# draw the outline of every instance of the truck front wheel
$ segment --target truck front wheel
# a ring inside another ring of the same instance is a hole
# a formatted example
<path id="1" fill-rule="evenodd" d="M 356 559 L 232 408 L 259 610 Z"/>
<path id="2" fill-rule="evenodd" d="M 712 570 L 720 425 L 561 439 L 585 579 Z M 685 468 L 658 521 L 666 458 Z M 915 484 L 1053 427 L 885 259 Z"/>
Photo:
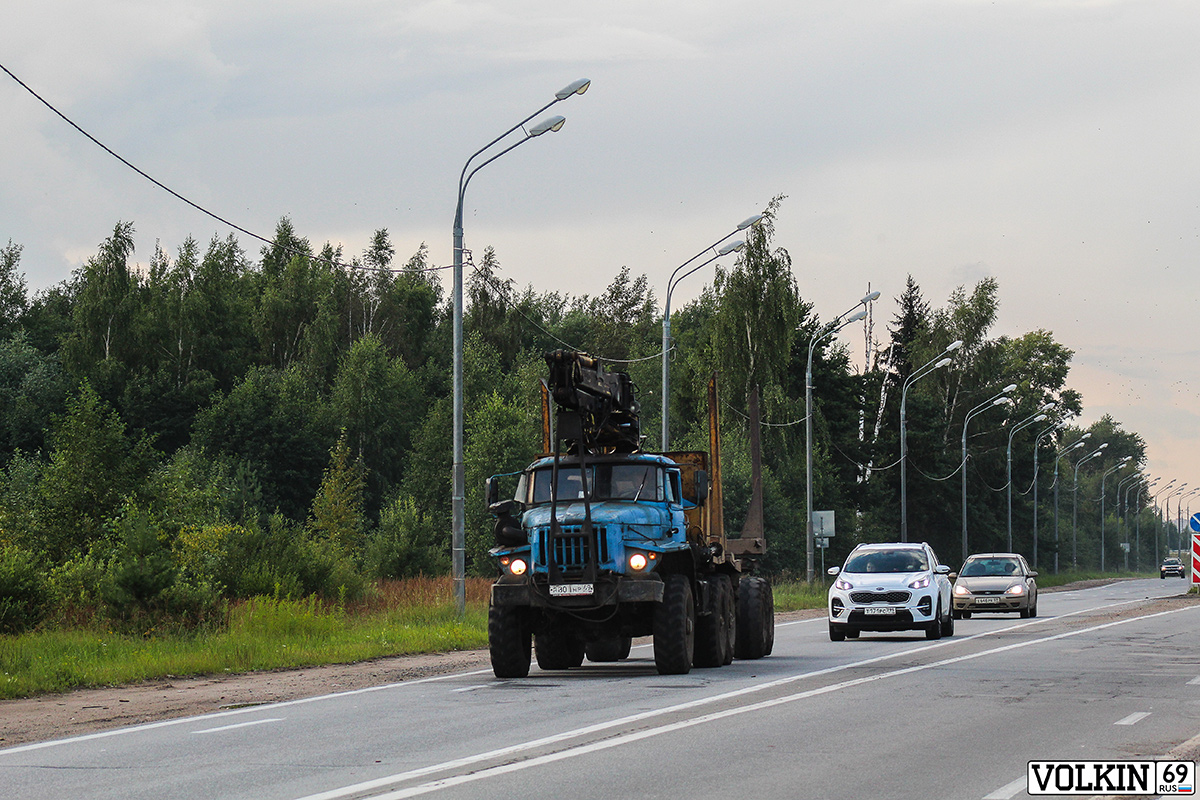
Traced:
<path id="1" fill-rule="evenodd" d="M 531 656 L 531 633 L 528 626 L 524 609 L 517 607 L 497 606 L 493 605 L 489 607 L 488 628 L 489 652 L 494 675 L 498 678 L 523 678 L 529 674 Z"/>
<path id="2" fill-rule="evenodd" d="M 655 607 L 653 626 L 653 644 L 656 666 L 659 674 L 687 674 L 692 668 L 695 639 L 695 610 L 690 582 L 685 575 L 668 575 L 665 580 L 663 601 Z"/>

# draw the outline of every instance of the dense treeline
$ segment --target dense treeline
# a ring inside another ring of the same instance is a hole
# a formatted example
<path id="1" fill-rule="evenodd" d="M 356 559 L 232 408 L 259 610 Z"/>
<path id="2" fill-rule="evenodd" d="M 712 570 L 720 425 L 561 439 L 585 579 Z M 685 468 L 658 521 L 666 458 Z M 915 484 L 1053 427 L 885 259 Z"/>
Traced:
<path id="1" fill-rule="evenodd" d="M 69 280 L 29 297 L 21 270 L 21 246 L 9 242 L 0 255 L 0 630 L 99 618 L 136 629 L 203 621 L 227 599 L 259 595 L 355 597 L 374 579 L 447 571 L 450 509 L 450 316 L 447 299 L 424 246 L 401 265 L 385 229 L 356 257 L 327 244 L 317 250 L 285 218 L 254 260 L 232 236 L 201 246 L 190 237 L 172 255 L 156 246 L 146 265 L 135 261 L 135 227 L 123 221 Z M 1007 549 L 1006 458 L 1011 440 L 1014 548 L 1031 553 L 1034 443 L 1049 421 L 1010 431 L 1051 400 L 1065 422 L 1081 413 L 1081 398 L 1065 385 L 1072 352 L 1041 329 L 1018 338 L 988 337 L 997 314 L 999 286 L 992 278 L 953 293 L 943 308 L 932 308 L 910 276 L 883 343 L 868 335 L 867 365 L 855 368 L 846 347 L 822 341 L 814 355 L 814 507 L 836 510 L 838 532 L 827 558 L 838 559 L 857 541 L 896 539 L 899 525 L 898 408 L 906 379 L 957 339 L 964 343 L 951 366 L 912 383 L 907 395 L 909 539 L 929 541 L 952 564 L 960 549 L 960 439 L 966 414 L 1010 382 L 1013 405 L 984 413 L 970 424 L 968 472 L 971 551 Z M 699 299 L 673 314 L 671 446 L 705 448 L 704 382 L 716 370 L 722 383 L 727 522 L 738 531 L 750 498 L 746 395 L 756 386 L 762 395 L 765 508 L 772 570 L 803 571 L 805 508 L 804 373 L 810 342 L 832 320 L 804 300 L 788 252 L 774 242 L 775 200 L 732 267 L 719 270 Z M 499 257 L 489 248 L 468 274 L 465 373 L 468 570 L 488 575 L 489 524 L 481 503 L 484 477 L 519 469 L 535 455 L 538 439 L 537 383 L 545 350 L 565 346 L 586 350 L 630 372 L 639 390 L 647 449 L 658 447 L 661 314 L 647 279 L 622 268 L 600 296 L 541 293 L 501 278 Z M 1106 417 L 1089 429 L 1088 448 L 1063 458 L 1059 489 L 1066 502 L 1077 497 L 1080 567 L 1098 561 L 1099 476 L 1126 456 L 1144 462 L 1142 439 Z M 1085 433 L 1067 425 L 1040 438 L 1040 554 L 1053 556 L 1050 483 L 1056 452 Z M 1103 442 L 1109 447 L 1081 469 L 1077 496 L 1071 492 L 1075 460 Z M 1155 527 L 1145 516 L 1141 564 L 1154 557 Z M 1115 533 L 1106 539 L 1109 566 L 1120 565 Z"/>

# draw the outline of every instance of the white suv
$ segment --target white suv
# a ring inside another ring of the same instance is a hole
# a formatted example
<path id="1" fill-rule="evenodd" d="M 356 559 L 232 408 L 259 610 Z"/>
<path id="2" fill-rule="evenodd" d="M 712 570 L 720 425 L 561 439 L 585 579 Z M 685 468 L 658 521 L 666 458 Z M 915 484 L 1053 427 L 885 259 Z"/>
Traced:
<path id="1" fill-rule="evenodd" d="M 923 630 L 929 640 L 953 635 L 954 623 L 952 612 L 952 575 L 949 567 L 939 563 L 933 550 L 927 543 L 860 544 L 848 556 L 842 568 L 832 567 L 827 572 L 836 578 L 828 593 L 829 636 L 833 642 L 858 637 L 860 631 Z"/>

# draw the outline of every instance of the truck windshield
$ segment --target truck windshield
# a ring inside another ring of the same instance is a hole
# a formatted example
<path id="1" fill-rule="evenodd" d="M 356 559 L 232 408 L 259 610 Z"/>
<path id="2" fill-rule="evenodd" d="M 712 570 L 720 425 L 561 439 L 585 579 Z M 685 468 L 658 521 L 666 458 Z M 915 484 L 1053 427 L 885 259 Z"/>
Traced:
<path id="1" fill-rule="evenodd" d="M 663 471 L 659 465 L 650 463 L 616 464 L 602 464 L 588 466 L 588 485 L 592 500 L 664 501 Z M 564 501 L 583 499 L 581 472 L 577 466 L 567 466 L 559 468 L 557 492 L 558 499 Z M 531 503 L 537 504 L 550 502 L 552 473 L 551 468 L 542 468 L 534 472 Z"/>

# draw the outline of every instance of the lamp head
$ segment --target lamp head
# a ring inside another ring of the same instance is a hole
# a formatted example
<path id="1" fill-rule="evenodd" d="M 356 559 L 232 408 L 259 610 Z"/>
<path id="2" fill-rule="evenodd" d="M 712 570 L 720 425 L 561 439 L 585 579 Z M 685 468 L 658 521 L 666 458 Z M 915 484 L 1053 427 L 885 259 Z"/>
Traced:
<path id="1" fill-rule="evenodd" d="M 741 250 L 745 243 L 743 240 L 734 240 L 723 245 L 717 252 L 718 256 L 723 256 Z"/>
<path id="2" fill-rule="evenodd" d="M 1092 433 L 1090 431 L 1083 434 L 1083 435 L 1080 439 L 1081 442 L 1091 437 Z"/>
<path id="3" fill-rule="evenodd" d="M 867 314 L 866 309 L 860 309 L 859 311 L 844 320 L 843 324 L 847 324 L 861 320 L 865 318 Z"/>
<path id="4" fill-rule="evenodd" d="M 873 291 L 861 299 L 860 303 L 864 304 L 864 305 L 877 299 L 882 295 L 879 291 Z"/>
<path id="5" fill-rule="evenodd" d="M 529 137 L 537 137 L 549 131 L 556 132 L 561 129 L 565 122 L 565 117 L 558 115 L 546 118 L 534 125 L 529 131 Z"/>
<path id="6" fill-rule="evenodd" d="M 995 399 L 992 403 L 993 406 L 997 406 L 1007 404 L 1011 402 L 1011 399 L 1007 397 L 1001 397 Z"/>
<path id="7" fill-rule="evenodd" d="M 1007 394 L 1013 391 L 1017 388 L 1017 384 L 1010 384 L 1001 390 L 1001 393 Z"/>
<path id="8" fill-rule="evenodd" d="M 1039 415 L 1035 417 L 1033 421 L 1037 422 L 1043 421 L 1048 418 L 1046 414 L 1039 414 Z"/>
<path id="9" fill-rule="evenodd" d="M 581 95 L 586 92 L 590 85 L 590 79 L 579 79 L 556 92 L 555 96 L 557 100 L 564 100 L 574 94 Z"/>
<path id="10" fill-rule="evenodd" d="M 963 340 L 956 340 L 946 347 L 944 353 L 950 353 L 955 351 L 959 349 L 963 346 Z"/>
<path id="11" fill-rule="evenodd" d="M 736 230 L 741 231 L 758 224 L 764 219 L 764 214 L 756 214 L 742 221 L 736 226 Z"/>
<path id="12" fill-rule="evenodd" d="M 1040 411 L 1048 411 L 1054 409 L 1057 405 L 1055 401 L 1050 401 L 1045 404 L 1041 407 Z"/>
<path id="13" fill-rule="evenodd" d="M 952 359 L 948 357 L 946 357 L 937 362 L 934 366 L 934 369 L 938 369 L 947 365 L 950 364 Z"/>

